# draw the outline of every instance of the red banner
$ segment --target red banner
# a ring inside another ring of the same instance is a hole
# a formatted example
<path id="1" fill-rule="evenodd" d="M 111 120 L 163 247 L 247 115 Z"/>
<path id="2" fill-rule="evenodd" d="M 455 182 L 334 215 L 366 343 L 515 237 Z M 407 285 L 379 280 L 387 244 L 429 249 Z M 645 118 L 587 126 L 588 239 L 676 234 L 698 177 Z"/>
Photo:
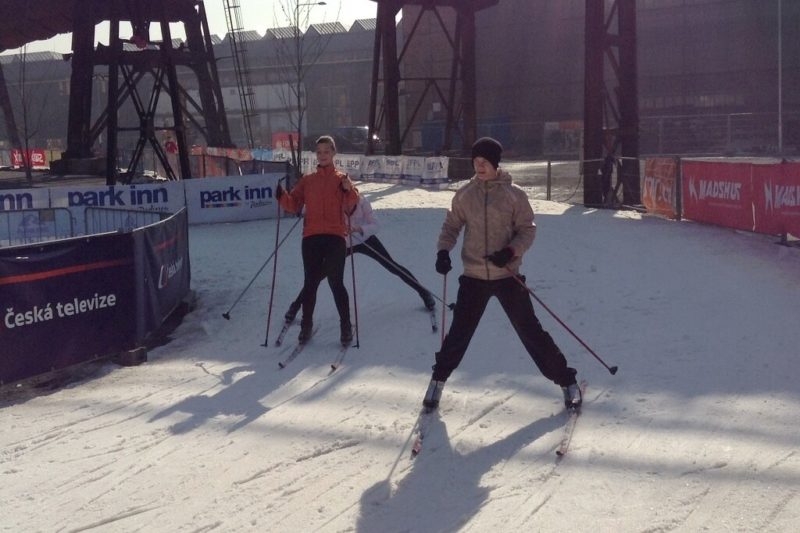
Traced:
<path id="1" fill-rule="evenodd" d="M 756 222 L 755 227 L 756 232 L 776 235 L 791 234 L 795 236 L 800 236 L 800 163 L 782 163 L 767 165 L 753 165 L 753 207 Z"/>
<path id="2" fill-rule="evenodd" d="M 641 197 L 643 203 L 649 212 L 677 219 L 676 193 L 677 161 L 673 158 L 653 158 L 646 160 L 644 177 L 641 184 Z"/>
<path id="3" fill-rule="evenodd" d="M 293 138 L 293 143 L 295 150 L 298 146 L 297 135 L 293 132 L 274 132 L 272 135 L 272 150 L 290 150 L 290 138 Z"/>
<path id="4" fill-rule="evenodd" d="M 751 231 L 754 229 L 752 178 L 751 163 L 730 163 L 691 161 L 682 161 L 682 183 L 683 213 L 685 217 L 696 221 Z"/>
<path id="5" fill-rule="evenodd" d="M 32 168 L 47 168 L 48 164 L 45 150 L 41 149 L 30 149 L 27 153 L 27 159 L 30 163 Z M 25 163 L 23 156 L 23 151 L 18 149 L 11 149 L 12 165 L 16 167 L 22 167 Z"/>

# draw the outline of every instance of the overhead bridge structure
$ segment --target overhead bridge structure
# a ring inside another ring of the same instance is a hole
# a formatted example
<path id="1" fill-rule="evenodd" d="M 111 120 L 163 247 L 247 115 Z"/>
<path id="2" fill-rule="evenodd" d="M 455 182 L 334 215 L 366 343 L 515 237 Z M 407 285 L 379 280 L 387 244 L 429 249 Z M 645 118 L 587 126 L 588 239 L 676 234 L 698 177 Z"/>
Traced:
<path id="1" fill-rule="evenodd" d="M 50 38 L 63 33 L 72 33 L 72 53 L 65 56 L 72 64 L 69 94 L 69 114 L 66 150 L 52 171 L 62 174 L 104 174 L 110 185 L 131 178 L 146 145 L 150 145 L 171 179 L 191 177 L 185 127 L 190 123 L 200 131 L 209 146 L 232 146 L 203 2 L 195 0 L 4 0 L 0 5 L 0 50 L 17 48 L 32 41 Z M 107 67 L 108 88 L 106 105 L 98 117 L 92 117 L 93 82 L 96 67 Z M 131 159 L 119 170 L 117 139 L 120 133 L 139 135 Z M 180 66 L 187 67 L 196 74 L 199 103 L 178 82 L 176 70 Z M 172 169 L 163 142 L 155 136 L 157 131 L 172 130 L 176 146 L 179 169 Z M 169 98 L 172 111 L 172 125 L 155 125 L 153 119 L 160 98 L 163 94 Z M 120 106 L 129 101 L 133 104 L 139 121 L 134 124 L 120 124 L 118 120 Z M 96 44 L 95 27 L 104 21 L 109 24 L 109 45 Z M 187 41 L 176 46 L 172 39 L 170 27 L 173 23 L 183 24 Z M 91 148 L 104 132 L 105 154 L 94 154 Z M 119 32 L 121 23 L 130 23 L 133 35 L 124 40 Z M 151 32 L 153 26 L 160 30 L 155 38 Z"/>

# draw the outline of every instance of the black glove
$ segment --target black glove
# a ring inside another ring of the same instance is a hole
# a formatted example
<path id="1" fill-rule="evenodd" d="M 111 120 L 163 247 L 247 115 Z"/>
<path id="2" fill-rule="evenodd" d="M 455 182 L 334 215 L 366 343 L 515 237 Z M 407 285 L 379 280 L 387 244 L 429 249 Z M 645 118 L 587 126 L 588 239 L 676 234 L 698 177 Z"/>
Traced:
<path id="1" fill-rule="evenodd" d="M 448 250 L 440 250 L 437 254 L 437 258 L 435 266 L 436 271 L 440 274 L 444 275 L 448 273 L 452 268 L 451 261 Z"/>
<path id="2" fill-rule="evenodd" d="M 276 199 L 280 200 L 280 199 L 285 193 L 285 192 L 281 185 L 279 183 L 278 185 L 275 194 Z"/>
<path id="3" fill-rule="evenodd" d="M 498 267 L 503 268 L 513 259 L 514 255 L 514 251 L 510 247 L 506 247 L 501 250 L 495 252 L 487 257 L 488 260 Z"/>

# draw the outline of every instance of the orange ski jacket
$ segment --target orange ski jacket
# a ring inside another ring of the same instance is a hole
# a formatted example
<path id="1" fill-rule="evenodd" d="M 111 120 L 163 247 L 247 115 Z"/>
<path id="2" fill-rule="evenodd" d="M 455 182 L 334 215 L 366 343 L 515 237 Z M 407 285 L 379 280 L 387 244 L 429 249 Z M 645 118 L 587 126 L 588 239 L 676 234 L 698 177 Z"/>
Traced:
<path id="1" fill-rule="evenodd" d="M 289 212 L 298 213 L 305 207 L 305 213 L 303 237 L 322 234 L 331 235 L 338 235 L 345 239 L 347 231 L 344 213 L 352 212 L 358 202 L 358 191 L 354 186 L 347 191 L 342 190 L 342 181 L 346 178 L 346 174 L 335 169 L 333 165 L 325 167 L 317 167 L 317 171 L 311 174 L 304 175 L 291 191 L 281 196 L 279 200 L 281 207 Z"/>

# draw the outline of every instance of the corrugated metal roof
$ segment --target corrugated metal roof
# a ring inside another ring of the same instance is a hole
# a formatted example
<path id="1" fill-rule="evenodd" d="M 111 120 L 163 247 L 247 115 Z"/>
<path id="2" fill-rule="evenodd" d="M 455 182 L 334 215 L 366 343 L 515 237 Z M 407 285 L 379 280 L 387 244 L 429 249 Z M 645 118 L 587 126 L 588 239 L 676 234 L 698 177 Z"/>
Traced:
<path id="1" fill-rule="evenodd" d="M 296 27 L 281 27 L 279 28 L 271 28 L 266 31 L 265 38 L 280 39 L 294 38 Z"/>
<path id="2" fill-rule="evenodd" d="M 375 31 L 377 27 L 377 19 L 360 19 L 355 21 L 354 22 L 349 30 L 350 32 L 359 31 Z"/>
<path id="3" fill-rule="evenodd" d="M 310 25 L 306 33 L 315 32 L 321 35 L 328 35 L 340 33 L 345 33 L 346 31 L 343 25 L 339 22 L 330 22 L 328 23 L 324 23 L 314 24 Z"/>

